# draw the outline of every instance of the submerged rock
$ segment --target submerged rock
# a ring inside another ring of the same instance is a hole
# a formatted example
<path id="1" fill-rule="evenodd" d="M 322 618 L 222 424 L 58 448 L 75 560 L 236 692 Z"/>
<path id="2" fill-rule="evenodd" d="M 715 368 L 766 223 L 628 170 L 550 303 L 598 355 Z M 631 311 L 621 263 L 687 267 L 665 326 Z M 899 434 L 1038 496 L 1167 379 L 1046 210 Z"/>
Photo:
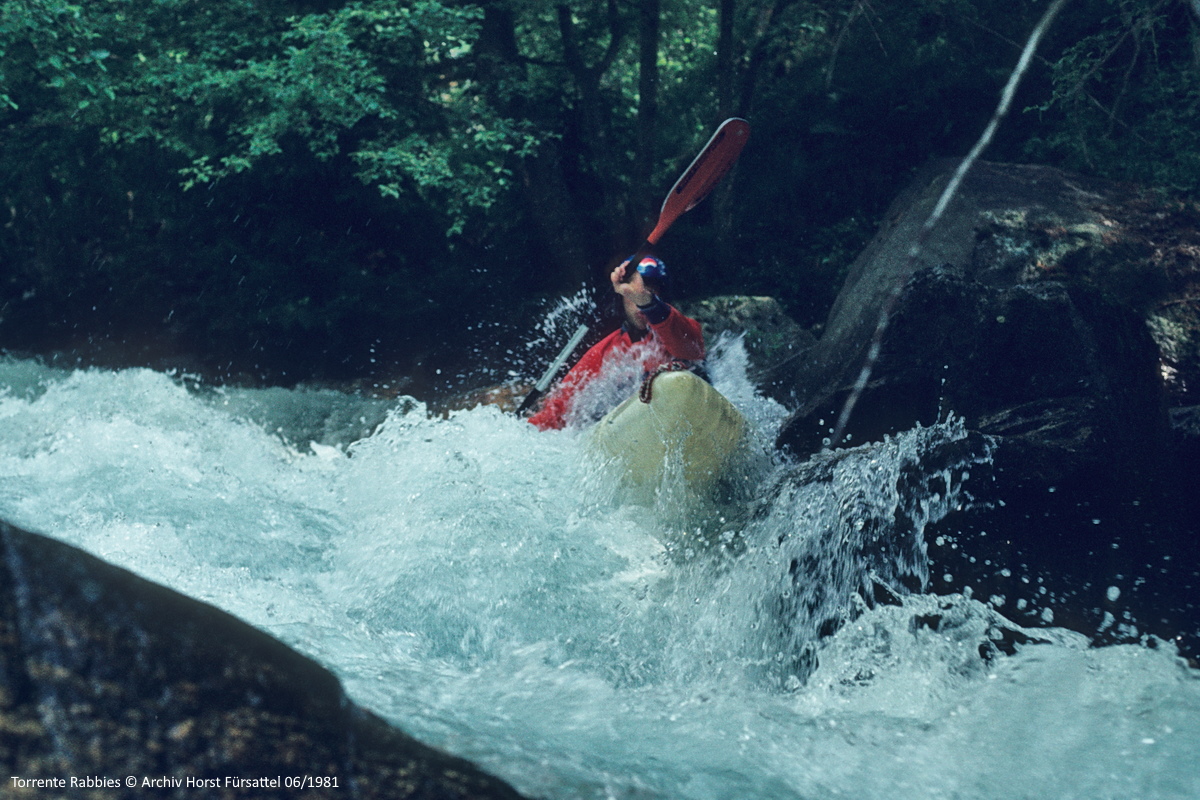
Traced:
<path id="1" fill-rule="evenodd" d="M 120 797 L 519 798 L 513 788 L 464 761 L 427 747 L 349 701 L 336 678 L 318 664 L 227 614 L 103 562 L 72 547 L 0 522 L 0 763 L 5 764 L 5 796 L 116 798 Z M 38 789 L 39 780 L 62 781 L 64 785 Z M 14 786 L 12 776 L 35 783 Z M 307 778 L 311 782 L 303 789 L 291 783 Z"/>
<path id="2" fill-rule="evenodd" d="M 1150 632 L 1194 648 L 1200 640 L 1200 560 L 1193 542 L 1200 531 L 1196 437 L 1185 425 L 1200 379 L 1195 312 L 1200 295 L 1200 212 L 1128 186 L 1089 180 L 1046 167 L 979 163 L 969 174 L 941 222 L 914 253 L 914 242 L 957 162 L 942 162 L 923 175 L 894 203 L 880 232 L 855 262 L 817 343 L 772 371 L 773 392 L 795 410 L 780 432 L 779 445 L 800 458 L 823 448 L 874 346 L 879 352 L 841 442 L 856 445 L 956 414 L 995 447 L 990 468 L 977 470 L 968 490 L 975 503 L 930 528 L 931 583 L 938 591 L 966 591 L 990 598 L 1022 624 L 1064 624 L 1102 641 L 1135 640 Z"/>

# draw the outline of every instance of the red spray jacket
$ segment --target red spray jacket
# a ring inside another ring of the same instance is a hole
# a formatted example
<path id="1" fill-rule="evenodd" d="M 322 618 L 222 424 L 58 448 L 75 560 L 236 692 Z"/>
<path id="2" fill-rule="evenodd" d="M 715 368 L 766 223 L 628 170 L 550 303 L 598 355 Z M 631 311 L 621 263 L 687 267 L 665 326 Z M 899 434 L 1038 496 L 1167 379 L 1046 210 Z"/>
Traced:
<path id="1" fill-rule="evenodd" d="M 565 426 L 567 415 L 578 392 L 599 373 L 612 358 L 627 357 L 642 361 L 645 370 L 650 371 L 675 359 L 698 361 L 706 356 L 700 323 L 655 297 L 655 303 L 644 312 L 650 324 L 649 331 L 635 342 L 625 326 L 613 332 L 590 348 L 546 399 L 541 409 L 528 420 L 542 430 L 559 429 Z"/>

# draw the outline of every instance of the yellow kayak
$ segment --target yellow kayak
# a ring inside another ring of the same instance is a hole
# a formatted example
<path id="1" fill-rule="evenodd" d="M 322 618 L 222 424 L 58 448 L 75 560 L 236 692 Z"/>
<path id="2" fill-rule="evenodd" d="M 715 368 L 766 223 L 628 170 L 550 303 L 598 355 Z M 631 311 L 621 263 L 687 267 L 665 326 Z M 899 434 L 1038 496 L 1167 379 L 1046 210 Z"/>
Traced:
<path id="1" fill-rule="evenodd" d="M 745 435 L 747 424 L 740 412 L 709 383 L 688 371 L 669 371 L 653 378 L 649 402 L 644 402 L 636 395 L 626 400 L 600 420 L 591 433 L 593 447 L 623 470 L 625 481 L 645 488 L 657 486 L 668 470 L 681 474 L 691 489 L 702 490 L 711 487 L 724 473 Z"/>

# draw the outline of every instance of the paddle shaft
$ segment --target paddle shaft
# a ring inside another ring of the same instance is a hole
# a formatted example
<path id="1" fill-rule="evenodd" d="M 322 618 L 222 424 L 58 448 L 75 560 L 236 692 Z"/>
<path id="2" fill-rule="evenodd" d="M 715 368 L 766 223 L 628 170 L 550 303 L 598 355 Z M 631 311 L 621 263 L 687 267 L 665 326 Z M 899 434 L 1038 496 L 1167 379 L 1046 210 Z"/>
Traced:
<path id="1" fill-rule="evenodd" d="M 525 398 L 518 408 L 516 413 L 522 413 L 531 406 L 543 394 L 558 371 L 588 332 L 589 328 L 586 324 L 581 323 L 576 329 L 568 342 L 545 371 L 532 390 Z"/>
<path id="2" fill-rule="evenodd" d="M 734 117 L 724 121 L 673 186 L 665 198 L 655 225 L 643 244 L 636 250 L 631 260 L 640 258 L 652 248 L 678 218 L 701 202 L 729 170 L 737 159 L 748 138 L 750 127 L 746 120 Z M 540 398 L 557 372 L 586 335 L 589 326 L 581 324 L 564 347 L 517 409 L 518 415 L 527 410 Z"/>

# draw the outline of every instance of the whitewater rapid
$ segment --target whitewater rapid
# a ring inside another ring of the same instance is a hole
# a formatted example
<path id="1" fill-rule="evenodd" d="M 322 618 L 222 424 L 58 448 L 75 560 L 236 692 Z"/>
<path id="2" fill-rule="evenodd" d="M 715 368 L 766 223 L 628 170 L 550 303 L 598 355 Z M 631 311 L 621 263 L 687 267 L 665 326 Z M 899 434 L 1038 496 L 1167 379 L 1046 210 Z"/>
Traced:
<path id="1" fill-rule="evenodd" d="M 815 620 L 795 620 L 789 562 L 800 549 L 833 562 L 846 558 L 855 526 L 835 518 L 853 503 L 863 515 L 887 518 L 897 501 L 888 479 L 925 437 L 959 435 L 952 422 L 851 454 L 831 468 L 827 485 L 779 486 L 785 469 L 768 446 L 784 412 L 746 381 L 743 354 L 735 341 L 713 357 L 714 382 L 749 417 L 758 437 L 723 503 L 699 503 L 666 485 L 656 507 L 627 502 L 588 454 L 583 434 L 540 431 L 489 406 L 437 416 L 412 399 L 388 401 L 317 390 L 221 389 L 150 370 L 57 370 L 30 360 L 0 359 L 0 518 L 81 547 L 113 563 L 231 612 L 323 663 L 341 679 L 351 697 L 431 745 L 469 758 L 531 796 L 551 798 L 1200 798 L 1200 681 L 1167 646 L 1089 649 L 1083 636 L 1050 628 L 1012 656 L 983 660 L 979 649 L 1002 618 L 992 608 L 965 597 L 910 596 L 903 604 L 867 609 L 832 636 L 814 638 Z M 917 505 L 933 520 L 958 501 L 950 482 Z M 915 621 L 935 614 L 946 621 L 934 630 Z"/>

